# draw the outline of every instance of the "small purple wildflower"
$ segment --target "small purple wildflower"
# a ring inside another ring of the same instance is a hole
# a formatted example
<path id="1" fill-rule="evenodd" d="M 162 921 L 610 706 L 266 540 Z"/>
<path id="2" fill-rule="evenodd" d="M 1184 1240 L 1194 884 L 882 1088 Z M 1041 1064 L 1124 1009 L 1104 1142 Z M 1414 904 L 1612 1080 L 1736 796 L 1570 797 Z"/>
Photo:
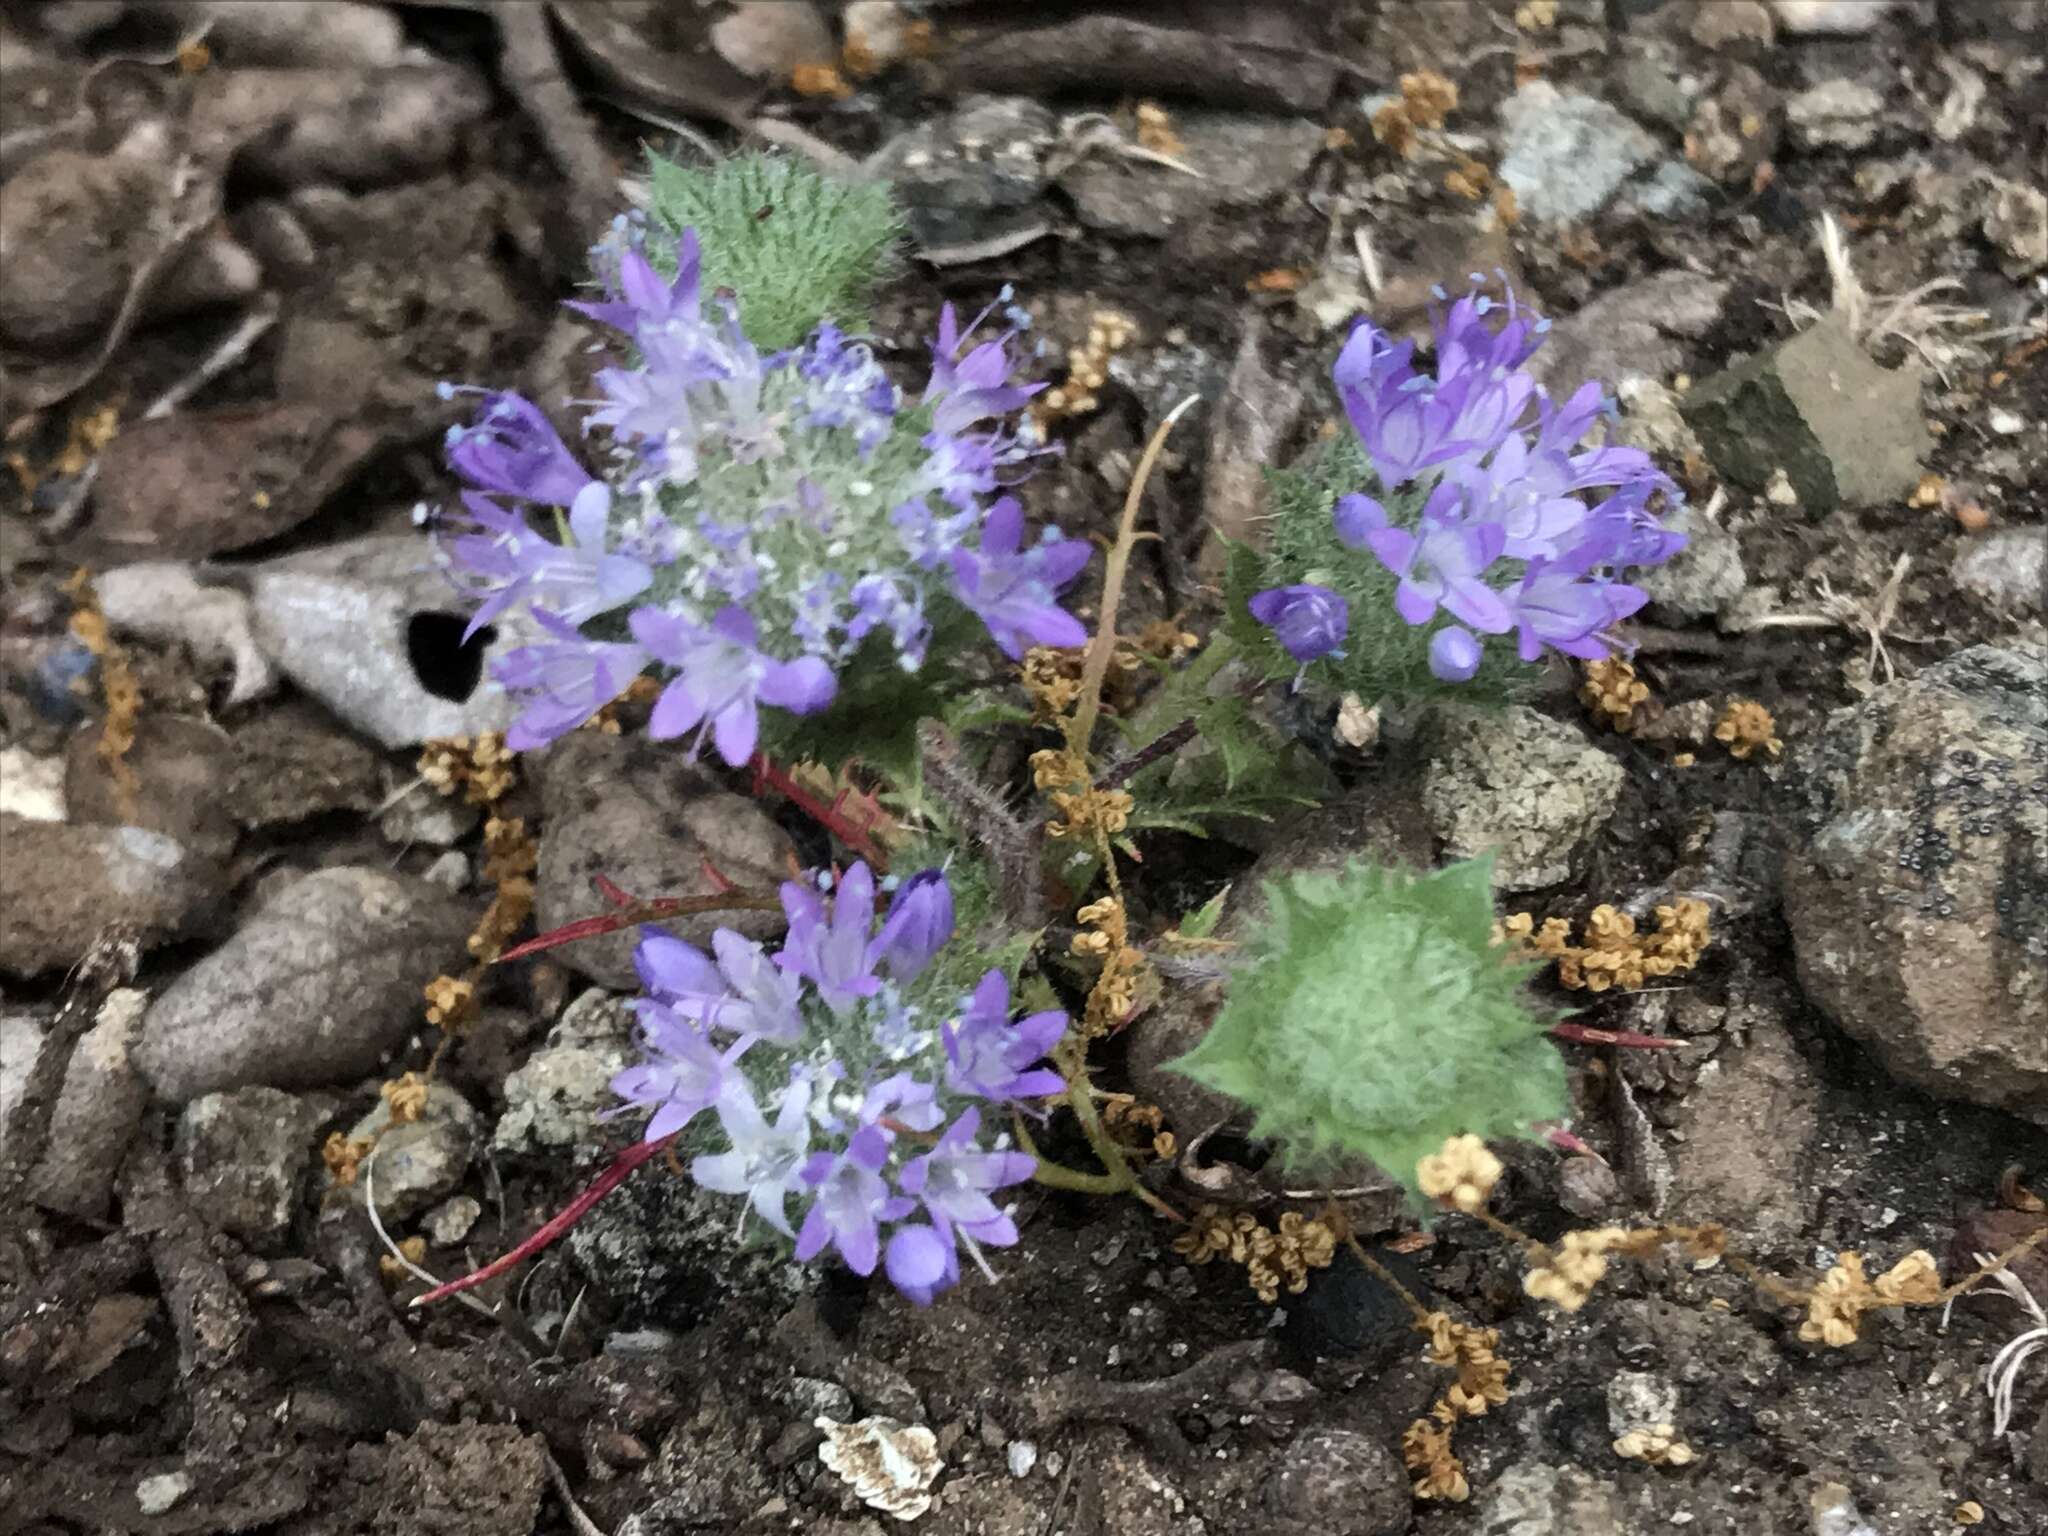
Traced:
<path id="1" fill-rule="evenodd" d="M 523 513 L 507 511 L 480 493 L 466 492 L 463 500 L 476 527 L 487 531 L 452 538 L 447 545 L 453 562 L 481 584 L 487 595 L 465 630 L 465 640 L 515 603 L 533 602 L 578 626 L 633 599 L 649 586 L 654 576 L 648 562 L 623 552 L 607 552 L 612 496 L 609 486 L 593 481 L 575 494 L 566 522 L 571 542 L 555 543 L 536 534 Z"/>
<path id="2" fill-rule="evenodd" d="M 1298 663 L 1307 664 L 1339 650 L 1348 635 L 1349 607 L 1343 596 L 1325 587 L 1308 583 L 1260 591 L 1248 600 L 1248 608 L 1253 618 L 1273 631 L 1276 639 Z"/>
<path id="3" fill-rule="evenodd" d="M 808 1109 L 812 1090 L 807 1079 L 796 1079 L 783 1089 L 775 1122 L 768 1123 L 745 1084 L 731 1080 L 716 1106 L 719 1123 L 732 1147 L 729 1152 L 699 1156 L 690 1161 L 691 1178 L 702 1187 L 718 1193 L 747 1196 L 749 1208 L 784 1236 L 794 1237 L 787 1215 L 787 1201 L 800 1184 L 809 1146 Z"/>
<path id="4" fill-rule="evenodd" d="M 643 1060 L 617 1073 L 611 1081 L 612 1090 L 632 1107 L 654 1107 L 641 1139 L 657 1141 L 679 1130 L 721 1097 L 737 1060 L 754 1041 L 743 1037 L 721 1053 L 693 1023 L 655 1001 L 639 1000 L 634 1008 L 640 1019 Z"/>
<path id="5" fill-rule="evenodd" d="M 1047 540 L 1022 550 L 1022 508 L 1014 498 L 1004 497 L 995 503 L 984 522 L 979 550 L 956 548 L 951 557 L 959 599 L 980 618 L 1005 654 L 1019 660 L 1028 645 L 1072 648 L 1084 644 L 1088 633 L 1080 622 L 1057 605 L 1056 595 L 1077 576 L 1089 558 L 1089 546 L 1084 540 Z"/>
<path id="6" fill-rule="evenodd" d="M 828 912 L 823 896 L 808 883 L 784 882 L 780 895 L 789 926 L 785 947 L 774 956 L 776 964 L 810 982 L 829 1009 L 843 1015 L 860 999 L 872 996 L 882 984 L 875 974 L 871 932 L 875 912 L 873 875 L 864 861 L 855 863 L 838 881 Z"/>
<path id="7" fill-rule="evenodd" d="M 445 453 L 451 465 L 474 489 L 547 505 L 568 506 L 594 478 L 570 453 L 540 408 L 516 393 L 484 392 L 484 408 L 472 424 L 448 429 Z"/>
<path id="8" fill-rule="evenodd" d="M 1510 626 L 1507 604 L 1483 579 L 1483 573 L 1502 553 L 1506 535 L 1498 524 L 1453 522 L 1438 506 L 1451 487 L 1445 486 L 1432 498 L 1416 532 L 1390 526 L 1370 531 L 1366 540 L 1372 551 L 1400 580 L 1395 597 L 1396 610 L 1409 625 L 1426 624 L 1440 604 L 1461 621 L 1486 633 L 1501 633 Z"/>
<path id="9" fill-rule="evenodd" d="M 915 1208 L 914 1200 L 892 1195 L 881 1172 L 889 1156 L 889 1137 L 872 1123 L 855 1132 L 842 1153 L 815 1152 L 804 1165 L 802 1177 L 816 1192 L 797 1236 L 795 1256 L 801 1263 L 817 1256 L 829 1243 L 855 1274 L 872 1275 L 880 1254 L 880 1223 L 901 1219 Z"/>
<path id="10" fill-rule="evenodd" d="M 798 981 L 773 963 L 763 946 L 729 929 L 717 929 L 711 938 L 715 962 L 695 947 L 659 929 L 647 927 L 634 950 L 634 963 L 647 992 L 679 1013 L 714 1029 L 791 1045 L 801 1038 L 804 1026 L 799 1012 L 801 990 Z"/>
<path id="11" fill-rule="evenodd" d="M 1065 1090 L 1065 1080 L 1057 1070 L 1032 1065 L 1043 1060 L 1067 1031 L 1068 1015 L 1058 1010 L 1043 1011 L 1012 1023 L 1009 984 L 1001 970 L 990 969 L 977 985 L 968 1009 L 942 1030 L 947 1058 L 947 1084 L 956 1091 L 999 1104 L 1052 1096 Z"/>
<path id="12" fill-rule="evenodd" d="M 886 917 L 870 947 L 870 961 L 901 984 L 919 976 L 953 935 L 955 915 L 951 889 L 942 870 L 929 868 L 910 877 L 893 894 Z"/>
<path id="13" fill-rule="evenodd" d="M 620 696 L 644 667 L 648 657 L 639 645 L 588 641 L 572 625 L 543 610 L 534 609 L 531 616 L 555 641 L 520 647 L 506 654 L 498 664 L 495 675 L 506 688 L 527 695 L 524 709 L 507 733 L 507 745 L 516 751 L 530 750 L 551 742 L 593 717 L 603 706 Z"/>
<path id="14" fill-rule="evenodd" d="M 1037 1162 L 1026 1154 L 1006 1151 L 984 1152 L 975 1143 L 980 1123 L 980 1110 L 971 1107 L 959 1116 L 930 1151 L 907 1162 L 897 1177 L 898 1187 L 922 1205 L 944 1254 L 934 1252 L 928 1239 L 914 1239 L 901 1261 L 913 1284 L 897 1279 L 898 1257 L 891 1241 L 890 1276 L 911 1299 L 927 1305 L 931 1296 L 958 1277 L 955 1242 L 963 1243 L 985 1274 L 994 1279 L 980 1248 L 1014 1246 L 1020 1234 L 1012 1218 L 989 1198 L 994 1191 L 1031 1178 Z M 933 1260 L 938 1259 L 938 1274 L 932 1275 Z"/>
<path id="15" fill-rule="evenodd" d="M 677 676 L 663 689 L 649 718 L 648 735 L 655 740 L 671 739 L 696 729 L 699 736 L 692 753 L 701 749 L 704 732 L 710 732 L 721 758 L 731 767 L 746 763 L 752 755 L 758 739 L 758 704 L 765 703 L 803 715 L 828 705 L 837 686 L 828 665 L 813 656 L 780 663 L 757 649 L 758 631 L 746 610 L 729 605 L 702 629 L 656 608 L 640 607 L 629 617 L 634 636 L 656 659 L 676 669 Z"/>

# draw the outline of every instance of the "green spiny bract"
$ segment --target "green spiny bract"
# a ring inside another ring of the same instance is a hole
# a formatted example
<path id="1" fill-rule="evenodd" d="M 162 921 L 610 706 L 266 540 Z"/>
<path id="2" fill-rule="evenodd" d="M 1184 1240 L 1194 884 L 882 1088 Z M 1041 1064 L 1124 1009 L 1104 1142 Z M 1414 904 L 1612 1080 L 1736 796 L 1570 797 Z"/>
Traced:
<path id="1" fill-rule="evenodd" d="M 1336 693 L 1354 692 L 1368 705 L 1385 700 L 1448 697 L 1480 702 L 1506 700 L 1530 670 L 1516 658 L 1514 635 L 1481 637 L 1485 658 L 1475 678 L 1448 684 L 1430 673 L 1427 647 L 1396 611 L 1393 596 L 1399 580 L 1381 561 L 1344 545 L 1337 537 L 1330 514 L 1339 495 L 1376 485 L 1371 464 L 1354 434 L 1348 433 L 1309 449 L 1288 467 L 1267 471 L 1269 517 L 1264 551 L 1233 544 L 1225 581 L 1225 609 L 1232 639 L 1245 657 L 1273 678 L 1290 678 L 1304 671 L 1308 682 Z M 1278 644 L 1272 631 L 1251 618 L 1246 603 L 1260 589 L 1297 582 L 1317 584 L 1341 595 L 1349 605 L 1350 630 L 1342 650 L 1301 668 Z M 1380 495 L 1393 525 L 1412 529 L 1419 518 L 1427 489 L 1410 486 Z M 1451 622 L 1440 612 L 1435 624 Z"/>
<path id="2" fill-rule="evenodd" d="M 1254 1114 L 1253 1134 L 1276 1141 L 1290 1169 L 1312 1175 L 1348 1158 L 1363 1157 L 1416 1191 L 1416 1164 L 1454 1134 L 1525 1135 L 1536 1122 L 1561 1118 L 1566 1110 L 1564 1065 L 1546 1035 L 1550 1022 L 1525 993 L 1525 966 L 1489 943 L 1493 916 L 1489 862 L 1482 859 L 1421 876 L 1354 862 L 1342 873 L 1299 873 L 1265 886 L 1270 910 L 1230 982 L 1227 1000 L 1202 1043 L 1173 1068 L 1242 1102 Z"/>
<path id="3" fill-rule="evenodd" d="M 786 157 L 764 154 L 739 155 L 708 168 L 685 167 L 650 153 L 651 219 L 674 235 L 694 228 L 702 252 L 703 292 L 727 288 L 739 295 L 741 328 L 756 345 L 771 352 L 795 345 L 826 319 L 856 332 L 862 328 L 874 286 L 884 274 L 902 222 L 884 182 L 836 179 Z"/>

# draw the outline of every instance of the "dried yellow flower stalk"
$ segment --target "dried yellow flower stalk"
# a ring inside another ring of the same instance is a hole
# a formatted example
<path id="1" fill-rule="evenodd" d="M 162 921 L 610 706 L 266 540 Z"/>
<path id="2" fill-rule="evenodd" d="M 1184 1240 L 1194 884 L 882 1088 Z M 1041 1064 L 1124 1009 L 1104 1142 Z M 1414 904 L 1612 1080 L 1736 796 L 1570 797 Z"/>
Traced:
<path id="1" fill-rule="evenodd" d="M 429 1083 L 416 1072 L 408 1071 L 398 1079 L 387 1081 L 380 1086 L 380 1094 L 389 1106 L 392 1124 L 403 1124 L 417 1122 L 424 1112 L 429 1096 Z"/>
<path id="2" fill-rule="evenodd" d="M 1652 1465 L 1683 1466 L 1697 1459 L 1694 1450 L 1678 1437 L 1674 1426 L 1667 1422 L 1632 1429 L 1612 1442 L 1616 1454 L 1627 1459 L 1640 1460 Z"/>
<path id="3" fill-rule="evenodd" d="M 1933 1256 L 1924 1250 L 1914 1250 L 1873 1283 L 1867 1278 L 1861 1254 L 1845 1250 L 1808 1296 L 1808 1316 L 1799 1329 L 1802 1341 L 1838 1348 L 1854 1342 L 1859 1336 L 1860 1318 L 1868 1311 L 1899 1306 L 1932 1304 L 1942 1295 L 1939 1275 Z"/>
<path id="4" fill-rule="evenodd" d="M 1445 1202 L 1468 1214 L 1483 1209 L 1504 1168 L 1478 1136 L 1464 1135 L 1448 1138 L 1438 1153 L 1422 1158 L 1417 1164 L 1418 1184 L 1425 1195 Z"/>
<path id="5" fill-rule="evenodd" d="M 1657 928 L 1649 934 L 1638 933 L 1634 919 L 1609 904 L 1600 905 L 1587 918 L 1584 944 L 1573 944 L 1570 923 L 1552 917 L 1537 930 L 1532 914 L 1512 914 L 1494 927 L 1494 942 L 1516 946 L 1556 962 L 1559 983 L 1573 990 L 1639 989 L 1649 981 L 1692 970 L 1711 939 L 1711 910 L 1704 902 L 1683 898 L 1653 910 Z"/>

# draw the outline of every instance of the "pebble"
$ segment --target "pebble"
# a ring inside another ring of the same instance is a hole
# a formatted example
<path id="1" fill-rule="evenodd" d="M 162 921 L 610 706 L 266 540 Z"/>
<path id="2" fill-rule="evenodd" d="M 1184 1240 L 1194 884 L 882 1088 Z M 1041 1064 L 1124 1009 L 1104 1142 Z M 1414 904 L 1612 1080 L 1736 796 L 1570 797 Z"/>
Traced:
<path id="1" fill-rule="evenodd" d="M 724 789 L 680 760 L 674 745 L 584 731 L 569 734 L 536 759 L 546 826 L 536 874 L 536 923 L 543 931 L 600 910 L 592 879 L 600 873 L 634 895 L 709 896 L 721 889 L 707 865 L 739 889 L 773 889 L 795 867 L 793 841 L 754 801 Z M 638 936 L 629 931 L 582 941 L 557 952 L 566 966 L 615 991 L 638 992 L 640 984 L 631 956 Z M 778 913 L 716 912 L 668 921 L 668 930 L 702 947 L 721 926 L 763 939 L 782 930 Z"/>
<path id="2" fill-rule="evenodd" d="M 1517 704 L 1496 712 L 1449 705 L 1440 710 L 1423 786 L 1423 809 L 1450 858 L 1468 858 L 1493 853 L 1495 889 L 1518 892 L 1555 884 L 1569 877 L 1573 852 L 1611 816 L 1625 775 L 1619 763 L 1587 741 L 1578 728 Z"/>
<path id="3" fill-rule="evenodd" d="M 504 1081 L 505 1107 L 492 1134 L 492 1152 L 515 1156 L 564 1152 L 595 1141 L 602 1113 L 619 1102 L 609 1086 L 613 1077 L 633 1061 L 634 1016 L 624 1000 L 593 987 L 570 1004 L 541 1047 Z"/>
<path id="4" fill-rule="evenodd" d="M 740 72 L 756 79 L 785 84 L 798 65 L 834 63 L 838 52 L 830 30 L 817 7 L 806 0 L 739 0 L 732 10 L 710 26 L 709 40 L 716 53 Z"/>
<path id="5" fill-rule="evenodd" d="M 1020 1479 L 1029 1475 L 1038 1462 L 1038 1449 L 1033 1441 L 1019 1439 L 1010 1441 L 1005 1449 L 1007 1466 L 1012 1476 Z"/>
<path id="6" fill-rule="evenodd" d="M 1851 36 L 1870 31 L 1892 8 L 1894 0 L 1771 0 L 1780 31 L 1791 36 Z"/>
<path id="7" fill-rule="evenodd" d="M 1868 85 L 1844 79 L 1828 80 L 1791 96 L 1785 102 L 1786 121 L 1793 143 L 1811 152 L 1830 149 L 1861 150 L 1874 143 L 1882 127 L 1878 119 L 1884 104 L 1884 96 Z"/>
<path id="8" fill-rule="evenodd" d="M 1956 584 L 2002 612 L 2039 615 L 2048 604 L 2048 533 L 2039 527 L 2003 529 L 1965 543 L 1951 570 Z"/>
<path id="9" fill-rule="evenodd" d="M 1301 181 L 1324 144 L 1324 128 L 1312 119 L 1196 109 L 1176 113 L 1172 125 L 1183 146 L 1173 157 L 1194 168 L 1196 175 L 1102 150 L 1089 155 L 1057 178 L 1083 224 L 1112 235 L 1163 240 L 1194 221 L 1218 216 L 1222 210 L 1253 208 Z"/>
<path id="10" fill-rule="evenodd" d="M 0 812 L 0 848 L 6 849 L 9 890 L 0 907 L 0 971 L 26 976 L 70 968 L 82 958 L 100 934 L 113 926 L 131 930 L 146 947 L 192 930 L 225 893 L 227 876 L 221 866 L 162 834 L 133 826 L 91 826 L 36 820 Z"/>
<path id="11" fill-rule="evenodd" d="M 421 989 L 434 975 L 461 961 L 472 922 L 470 910 L 426 882 L 372 868 L 342 866 L 302 876 L 270 899 L 227 943 L 176 978 L 150 1008 L 137 1049 L 138 1066 L 162 1098 L 174 1103 L 253 1083 L 300 1089 L 367 1075 L 422 1017 Z"/>
<path id="12" fill-rule="evenodd" d="M 464 1176 L 481 1137 L 481 1120 L 463 1096 L 437 1080 L 429 1085 L 426 1102 L 418 1120 L 394 1124 L 389 1101 L 383 1100 L 349 1130 L 350 1139 L 375 1140 L 374 1167 L 350 1188 L 359 1195 L 373 1187 L 378 1214 L 387 1226 L 412 1218 L 451 1192 Z"/>
<path id="13" fill-rule="evenodd" d="M 513 699 L 489 678 L 493 665 L 508 651 L 540 635 L 527 619 L 509 612 L 465 645 L 466 611 L 434 563 L 433 547 L 421 538 L 403 534 L 372 536 L 259 566 L 251 584 L 256 641 L 274 665 L 348 724 L 389 749 L 415 746 L 429 738 L 504 730 L 518 712 Z"/>
<path id="14" fill-rule="evenodd" d="M 1593 96 L 1561 92 L 1547 81 L 1537 80 L 1522 86 L 1501 108 L 1506 137 L 1498 174 L 1515 195 L 1520 213 L 1532 219 L 1566 222 L 1583 220 L 1599 210 L 1634 172 L 1659 156 L 1659 146 L 1653 135 L 1605 101 Z"/>
<path id="15" fill-rule="evenodd" d="M 187 1105 L 178 1120 L 174 1150 L 187 1197 L 203 1221 L 262 1249 L 282 1238 L 289 1228 L 313 1153 L 315 1135 L 323 1116 L 319 1108 L 278 1089 L 256 1086 L 200 1096 Z"/>
<path id="16" fill-rule="evenodd" d="M 68 819 L 64 790 L 66 771 L 65 759 L 55 756 L 39 757 L 18 746 L 0 747 L 0 815 L 12 815 L 26 820 L 61 823 Z"/>
<path id="17" fill-rule="evenodd" d="M 152 1518 L 166 1514 L 182 1501 L 192 1487 L 193 1480 L 188 1474 L 181 1472 L 154 1474 L 143 1479 L 137 1484 L 135 1492 L 140 1514 Z"/>
<path id="18" fill-rule="evenodd" d="M 1677 1416 L 1679 1394 L 1676 1384 L 1653 1373 L 1620 1370 L 1609 1379 L 1606 1393 L 1609 1430 L 1616 1437 L 1645 1426 L 1674 1423 Z"/>
<path id="19" fill-rule="evenodd" d="M 456 1195 L 447 1199 L 427 1213 L 423 1223 L 426 1234 L 434 1245 L 446 1247 L 460 1243 L 472 1230 L 482 1211 L 481 1203 L 471 1196 Z"/>
<path id="20" fill-rule="evenodd" d="M 1261 1502 L 1269 1514 L 1294 1523 L 1289 1529 L 1315 1530 L 1321 1536 L 1399 1536 L 1411 1526 L 1412 1499 L 1408 1476 L 1398 1457 L 1379 1436 L 1349 1429 L 1316 1427 L 1303 1430 L 1290 1444 L 1277 1471 L 1268 1476 L 1261 1493 Z"/>
<path id="21" fill-rule="evenodd" d="M 2016 435 L 2026 430 L 2027 424 L 2026 419 L 2013 412 L 2002 408 L 1993 408 L 1988 415 L 1988 426 L 1993 433 L 2000 435 Z"/>

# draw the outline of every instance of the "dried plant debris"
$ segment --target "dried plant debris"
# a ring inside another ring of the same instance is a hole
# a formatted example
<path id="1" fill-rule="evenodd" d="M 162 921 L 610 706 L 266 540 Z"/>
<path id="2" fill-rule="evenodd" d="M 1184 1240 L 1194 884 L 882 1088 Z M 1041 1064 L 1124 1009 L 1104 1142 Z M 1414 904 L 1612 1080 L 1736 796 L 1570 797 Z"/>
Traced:
<path id="1" fill-rule="evenodd" d="M 1570 922 L 1562 918 L 1546 919 L 1539 929 L 1531 913 L 1512 914 L 1494 926 L 1495 942 L 1510 945 L 1556 962 L 1559 983 L 1573 990 L 1640 989 L 1650 981 L 1691 970 L 1711 939 L 1711 911 L 1705 902 L 1687 898 L 1654 908 L 1655 929 L 1640 934 L 1635 918 L 1611 905 L 1601 904 L 1587 916 L 1583 943 L 1572 943 Z"/>
<path id="2" fill-rule="evenodd" d="M 932 1507 L 931 1488 L 943 1468 L 934 1433 L 923 1425 L 905 1425 L 886 1417 L 876 1416 L 845 1424 L 820 1415 L 813 1423 L 827 1437 L 819 1450 L 819 1461 L 851 1487 L 865 1504 L 905 1522 L 917 1519 Z"/>

